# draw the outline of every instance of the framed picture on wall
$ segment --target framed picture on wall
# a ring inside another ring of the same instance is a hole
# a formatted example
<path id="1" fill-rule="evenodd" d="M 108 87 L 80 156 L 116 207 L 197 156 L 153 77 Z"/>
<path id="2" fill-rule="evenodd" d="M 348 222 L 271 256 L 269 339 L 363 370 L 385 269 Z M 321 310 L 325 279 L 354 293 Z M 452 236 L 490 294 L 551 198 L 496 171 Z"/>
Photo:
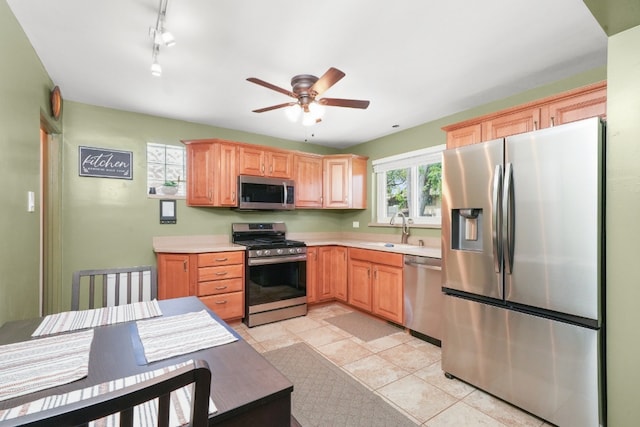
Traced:
<path id="1" fill-rule="evenodd" d="M 79 146 L 79 176 L 124 179 L 132 179 L 132 152 L 126 151 Z"/>

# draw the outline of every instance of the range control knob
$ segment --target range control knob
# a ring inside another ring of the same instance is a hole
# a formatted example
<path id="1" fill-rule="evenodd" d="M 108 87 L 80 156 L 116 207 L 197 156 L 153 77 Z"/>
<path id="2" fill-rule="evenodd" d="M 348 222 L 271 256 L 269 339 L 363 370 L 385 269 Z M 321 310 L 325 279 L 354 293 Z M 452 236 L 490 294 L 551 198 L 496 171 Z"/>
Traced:
<path id="1" fill-rule="evenodd" d="M 296 251 L 298 253 L 302 253 L 303 251 L 303 249 L 301 248 L 297 248 Z"/>
<path id="2" fill-rule="evenodd" d="M 258 250 L 254 253 L 258 256 L 262 256 L 263 251 L 262 250 Z"/>
<path id="3" fill-rule="evenodd" d="M 277 249 L 276 252 L 279 256 L 280 255 L 283 253 L 283 250 L 281 249 Z"/>
<path id="4" fill-rule="evenodd" d="M 265 250 L 264 253 L 265 256 L 269 256 L 271 253 L 271 251 L 269 250 Z"/>

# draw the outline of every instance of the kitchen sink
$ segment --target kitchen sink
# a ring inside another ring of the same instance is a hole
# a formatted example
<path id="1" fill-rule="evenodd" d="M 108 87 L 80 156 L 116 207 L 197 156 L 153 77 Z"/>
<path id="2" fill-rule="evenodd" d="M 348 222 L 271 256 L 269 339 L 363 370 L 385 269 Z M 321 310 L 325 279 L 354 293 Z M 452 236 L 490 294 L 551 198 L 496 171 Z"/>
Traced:
<path id="1" fill-rule="evenodd" d="M 369 245 L 381 247 L 398 248 L 417 248 L 417 246 L 416 245 L 404 244 L 400 243 L 382 242 L 368 242 L 365 244 Z"/>

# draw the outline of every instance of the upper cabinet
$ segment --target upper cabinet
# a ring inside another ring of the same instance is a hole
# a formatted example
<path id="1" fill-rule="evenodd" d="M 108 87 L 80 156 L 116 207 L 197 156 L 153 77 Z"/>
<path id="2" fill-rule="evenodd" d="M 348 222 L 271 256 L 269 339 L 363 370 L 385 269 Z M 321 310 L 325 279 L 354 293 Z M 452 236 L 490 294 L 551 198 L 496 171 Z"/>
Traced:
<path id="1" fill-rule="evenodd" d="M 239 145 L 239 172 L 241 175 L 264 176 L 289 179 L 293 178 L 293 156 L 292 152 L 277 150 L 269 150 L 257 146 L 243 145 Z"/>
<path id="2" fill-rule="evenodd" d="M 323 169 L 324 173 L 323 188 L 323 208 L 342 209 L 346 208 L 355 209 L 366 209 L 366 194 L 367 158 L 354 155 L 332 155 L 323 157 Z"/>
<path id="3" fill-rule="evenodd" d="M 293 179 L 295 183 L 295 208 L 336 209 L 366 209 L 367 157 L 348 154 L 342 155 L 324 155 L 277 149 L 256 145 L 219 139 L 204 139 L 202 140 L 183 140 L 187 151 L 187 206 L 238 207 L 237 188 L 239 175 L 263 176 L 272 178 Z"/>
<path id="4" fill-rule="evenodd" d="M 323 157 L 319 155 L 303 153 L 295 153 L 294 158 L 294 179 L 296 187 L 295 208 L 322 208 L 323 186 Z"/>
<path id="5" fill-rule="evenodd" d="M 571 122 L 591 117 L 606 117 L 606 82 L 597 83 L 523 105 L 451 125 L 443 128 L 447 133 L 447 148 L 449 149 L 553 126 Z"/>
<path id="6" fill-rule="evenodd" d="M 187 206 L 207 206 L 230 207 L 237 206 L 237 193 L 238 157 L 237 146 L 232 142 L 216 139 L 209 140 L 181 141 L 186 145 L 187 155 Z"/>

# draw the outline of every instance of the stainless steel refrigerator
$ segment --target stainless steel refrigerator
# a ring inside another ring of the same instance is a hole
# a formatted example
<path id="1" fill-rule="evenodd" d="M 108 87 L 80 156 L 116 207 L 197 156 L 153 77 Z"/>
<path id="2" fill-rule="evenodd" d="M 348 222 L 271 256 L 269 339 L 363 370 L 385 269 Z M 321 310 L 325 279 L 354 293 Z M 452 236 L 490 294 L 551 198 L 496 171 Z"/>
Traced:
<path id="1" fill-rule="evenodd" d="M 506 138 L 445 151 L 443 159 L 443 193 L 442 260 L 444 303 L 444 331 L 442 341 L 442 368 L 447 373 L 476 386 L 529 412 L 560 426 L 597 426 L 605 424 L 604 367 L 604 217 L 604 125 L 598 117 Z"/>

